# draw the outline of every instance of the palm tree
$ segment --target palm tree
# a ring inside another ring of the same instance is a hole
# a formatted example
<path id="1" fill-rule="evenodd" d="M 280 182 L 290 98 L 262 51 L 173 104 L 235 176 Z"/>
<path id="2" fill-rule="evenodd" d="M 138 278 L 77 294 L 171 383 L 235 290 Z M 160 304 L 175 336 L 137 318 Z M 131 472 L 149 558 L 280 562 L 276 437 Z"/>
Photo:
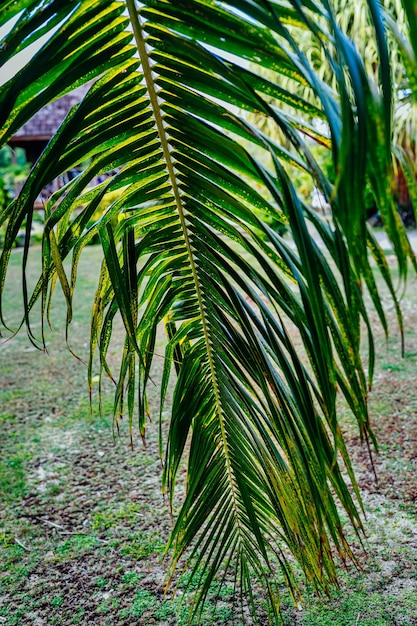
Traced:
<path id="1" fill-rule="evenodd" d="M 368 2 L 379 44 L 380 86 L 366 73 L 361 57 L 335 22 L 328 2 L 241 0 L 113 1 L 7 0 L 0 3 L 0 21 L 15 20 L 1 46 L 2 63 L 13 62 L 14 56 L 49 32 L 50 37 L 20 71 L 0 88 L 0 138 L 3 145 L 38 109 L 81 84 L 93 82 L 82 102 L 72 110 L 32 169 L 20 195 L 1 214 L 0 224 L 8 225 L 0 263 L 0 287 L 3 292 L 13 240 L 24 222 L 30 231 L 34 200 L 49 181 L 85 162 L 84 170 L 48 200 L 42 246 L 42 272 L 32 292 L 24 279 L 31 252 L 27 243 L 23 257 L 23 315 L 30 340 L 42 347 L 45 338 L 34 336 L 31 325 L 33 305 L 40 299 L 44 324 L 54 286 L 59 283 L 67 301 L 67 327 L 71 320 L 78 261 L 90 239 L 99 234 L 104 255 L 92 315 L 89 385 L 94 357 L 98 351 L 102 375 L 113 376 L 106 359 L 114 318 L 120 313 L 126 334 L 120 372 L 115 378 L 115 421 L 125 411 L 144 434 L 147 411 L 146 391 L 158 325 L 164 325 L 167 338 L 160 399 L 163 407 L 169 377 L 177 376 L 165 449 L 162 484 L 172 503 L 181 459 L 187 461 L 187 491 L 171 532 L 172 573 L 183 557 L 199 590 L 192 611 L 197 614 L 215 577 L 231 576 L 257 616 L 256 585 L 264 588 L 272 621 L 279 618 L 278 570 L 297 600 L 296 561 L 317 591 L 336 581 L 335 555 L 354 559 L 341 522 L 343 508 L 358 535 L 362 531 L 360 496 L 338 421 L 336 398 L 342 395 L 356 417 L 362 439 L 373 440 L 365 401 L 373 370 L 373 338 L 362 291 L 365 284 L 386 329 L 386 321 L 374 277 L 375 262 L 382 273 L 400 313 L 385 257 L 365 224 L 364 187 L 367 179 L 387 218 L 385 222 L 404 278 L 412 253 L 393 206 L 390 191 L 391 83 L 382 10 L 374 0 Z M 326 122 L 337 180 L 333 186 L 313 158 L 303 135 L 310 132 L 300 120 L 269 104 L 271 96 L 301 113 L 308 111 Z M 287 162 L 310 172 L 332 206 L 332 223 L 325 222 L 300 200 L 286 170 Z M 293 24 L 311 33 L 330 55 L 336 78 L 336 89 L 323 82 L 291 34 Z M 310 87 L 317 98 L 314 106 L 263 74 L 265 68 Z M 244 112 L 271 117 L 284 134 L 286 149 L 248 122 Z M 364 370 L 360 349 L 362 324 L 369 342 L 368 372 Z M 288 240 L 267 225 L 269 217 L 289 226 Z M 88 222 L 108 197 L 113 200 L 93 226 Z M 253 147 L 271 155 L 270 169 L 255 157 Z M 304 357 L 294 345 L 295 330 L 303 347 Z M 92 185 L 104 173 L 109 174 L 103 182 Z M 69 275 L 63 261 L 71 258 Z"/>

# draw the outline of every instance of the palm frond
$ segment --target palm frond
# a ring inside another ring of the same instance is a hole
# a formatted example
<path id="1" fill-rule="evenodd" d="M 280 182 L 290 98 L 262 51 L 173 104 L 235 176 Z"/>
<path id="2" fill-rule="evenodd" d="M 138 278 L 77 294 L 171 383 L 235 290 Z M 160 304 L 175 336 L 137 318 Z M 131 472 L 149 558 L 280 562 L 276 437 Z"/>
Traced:
<path id="1" fill-rule="evenodd" d="M 166 325 L 167 343 L 161 390 L 162 404 L 170 376 L 177 376 L 168 436 L 160 443 L 165 455 L 163 486 L 173 503 L 180 462 L 187 459 L 187 491 L 172 531 L 173 569 L 184 556 L 191 558 L 191 574 L 200 583 L 194 611 L 199 612 L 214 579 L 229 569 L 256 616 L 255 579 L 266 589 L 271 619 L 279 618 L 278 569 L 295 597 L 299 594 L 293 564 L 294 558 L 316 589 L 325 589 L 337 579 L 334 551 L 343 559 L 354 558 L 345 537 L 339 508 L 345 509 L 356 532 L 361 534 L 360 496 L 337 417 L 336 400 L 339 389 L 357 418 L 361 437 L 372 438 L 366 404 L 368 382 L 361 359 L 361 321 L 366 323 L 370 348 L 370 376 L 373 368 L 372 332 L 363 299 L 362 282 L 367 285 L 383 323 L 384 316 L 371 265 L 373 257 L 391 281 L 382 253 L 366 231 L 363 206 L 364 182 L 367 176 L 387 221 L 403 275 L 411 252 L 407 240 L 396 222 L 389 196 L 391 79 L 383 50 L 384 32 L 377 4 L 370 1 L 379 40 L 384 89 L 375 89 L 354 46 L 336 24 L 328 2 L 294 2 L 179 0 L 174 4 L 164 0 L 75 2 L 23 1 L 0 3 L 2 21 L 23 11 L 4 41 L 5 61 L 50 29 L 55 31 L 30 62 L 0 89 L 1 141 L 6 142 L 39 108 L 80 84 L 94 81 L 83 101 L 72 110 L 34 166 L 20 194 L 0 217 L 7 228 L 0 264 L 0 288 L 3 292 L 13 242 L 24 221 L 30 230 L 34 200 L 46 183 L 84 162 L 83 172 L 48 199 L 42 247 L 42 275 L 30 294 L 24 276 L 32 252 L 26 243 L 23 259 L 23 310 L 29 336 L 36 342 L 30 326 L 33 305 L 41 298 L 44 319 L 55 284 L 59 282 L 67 301 L 67 326 L 71 320 L 79 257 L 94 235 L 100 235 L 103 262 L 93 306 L 89 384 L 97 351 L 102 374 L 115 378 L 115 420 L 127 410 L 133 437 L 135 411 L 142 436 L 148 419 L 146 393 L 158 324 Z M 268 102 L 271 95 L 302 113 L 316 114 L 328 123 L 338 183 L 332 186 L 310 153 L 304 137 L 305 123 Z M 325 47 L 328 35 L 338 46 L 332 61 L 339 93 L 322 82 L 291 33 L 294 22 L 310 30 Z M 332 226 L 301 203 L 286 170 L 286 162 L 296 162 L 312 174 L 332 205 Z M 107 357 L 114 318 L 122 315 L 126 336 L 119 375 L 112 374 Z M 309 86 L 317 98 L 314 108 L 261 73 L 261 67 Z M 248 121 L 244 112 L 270 117 L 280 128 L 291 150 L 272 140 Z M 269 217 L 289 227 L 290 242 L 267 225 Z M 102 202 L 116 192 L 116 197 L 93 225 L 88 225 Z M 253 156 L 252 146 L 270 154 L 272 167 Z M 326 33 L 315 25 L 318 17 L 326 23 Z M 320 234 L 320 244 L 311 234 L 312 224 Z M 63 261 L 72 255 L 69 274 Z M 295 345 L 296 333 L 306 356 Z"/>

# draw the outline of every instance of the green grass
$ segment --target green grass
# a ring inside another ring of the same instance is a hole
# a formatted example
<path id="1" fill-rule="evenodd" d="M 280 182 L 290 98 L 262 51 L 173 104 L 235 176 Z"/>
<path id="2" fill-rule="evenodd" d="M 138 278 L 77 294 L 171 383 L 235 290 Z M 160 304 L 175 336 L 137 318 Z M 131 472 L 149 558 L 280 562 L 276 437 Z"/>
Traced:
<path id="1" fill-rule="evenodd" d="M 151 611 L 153 606 L 158 603 L 158 599 L 157 595 L 146 590 L 138 590 L 135 595 L 131 606 L 121 612 L 121 617 L 127 617 L 139 618 L 143 617 L 145 613 Z"/>
<path id="2" fill-rule="evenodd" d="M 31 457 L 30 453 L 25 448 L 24 443 L 18 441 L 14 433 L 11 433 L 3 437 L 3 443 L 5 452 L 0 460 L 0 500 L 3 502 L 13 502 L 23 498 L 27 490 L 26 469 L 28 462 Z"/>
<path id="3" fill-rule="evenodd" d="M 380 592 L 369 593 L 367 589 L 359 589 L 350 593 L 343 592 L 329 602 L 324 600 L 320 603 L 315 602 L 311 609 L 306 609 L 306 616 L 302 622 L 307 626 L 347 626 L 359 624 L 363 626 L 391 626 L 395 624 L 413 624 L 413 619 L 417 614 L 417 599 L 414 593 L 402 593 L 390 596 L 385 594 L 382 602 Z"/>

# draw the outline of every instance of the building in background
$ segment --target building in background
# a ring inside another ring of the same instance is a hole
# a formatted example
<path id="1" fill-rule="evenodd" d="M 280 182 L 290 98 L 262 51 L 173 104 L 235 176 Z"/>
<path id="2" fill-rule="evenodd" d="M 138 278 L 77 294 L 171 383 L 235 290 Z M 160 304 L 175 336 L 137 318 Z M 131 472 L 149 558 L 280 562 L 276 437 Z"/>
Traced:
<path id="1" fill-rule="evenodd" d="M 16 148 L 24 148 L 27 160 L 30 164 L 34 164 L 72 107 L 80 102 L 88 90 L 90 85 L 86 85 L 79 88 L 51 103 L 46 106 L 30 119 L 13 137 L 9 142 L 9 146 L 14 150 Z M 35 208 L 39 210 L 43 209 L 45 203 L 49 196 L 76 175 L 79 170 L 66 172 L 64 175 L 53 181 L 46 187 L 42 191 L 35 203 Z M 22 182 L 16 182 L 16 187 L 15 192 L 18 193 L 22 185 Z"/>

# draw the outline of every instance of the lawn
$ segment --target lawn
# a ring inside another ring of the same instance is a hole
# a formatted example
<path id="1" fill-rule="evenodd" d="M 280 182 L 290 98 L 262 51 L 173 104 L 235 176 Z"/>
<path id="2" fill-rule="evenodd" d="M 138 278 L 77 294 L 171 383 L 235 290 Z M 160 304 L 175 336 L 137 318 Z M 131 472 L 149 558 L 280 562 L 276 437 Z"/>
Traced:
<path id="1" fill-rule="evenodd" d="M 145 624 L 186 625 L 191 596 L 180 583 L 176 595 L 164 594 L 164 548 L 171 524 L 168 506 L 161 493 L 158 430 L 160 368 L 155 367 L 150 392 L 151 420 L 144 449 L 139 435 L 131 449 L 127 424 L 122 424 L 119 433 L 113 433 L 111 392 L 104 395 L 101 416 L 97 406 L 97 387 L 94 410 L 90 412 L 86 379 L 90 311 L 99 261 L 99 248 L 90 247 L 81 264 L 74 315 L 69 340 L 71 348 L 81 358 L 75 359 L 65 347 L 63 299 L 58 292 L 50 317 L 55 331 L 47 331 L 48 355 L 33 347 L 24 331 L 0 345 L 0 421 L 2 429 L 0 464 L 0 624 L 44 626 L 53 624 L 118 625 Z M 316 598 L 305 588 L 303 610 L 294 609 L 284 591 L 282 611 L 284 624 L 302 626 L 374 626 L 417 625 L 417 339 L 416 328 L 417 297 L 415 281 L 410 281 L 403 303 L 406 333 L 406 355 L 401 359 L 393 308 L 386 307 L 393 335 L 387 345 L 381 332 L 377 331 L 378 361 L 375 382 L 370 398 L 372 421 L 379 443 L 379 455 L 375 455 L 376 483 L 366 448 L 362 446 L 347 411 L 342 411 L 343 423 L 362 491 L 366 513 L 367 539 L 363 547 L 352 537 L 361 570 L 351 567 L 341 570 L 340 588 L 329 598 Z M 213 588 L 201 625 L 231 624 L 235 611 L 231 587 Z M 14 250 L 7 291 L 6 318 L 11 325 L 18 325 L 22 290 L 20 278 L 21 250 Z M 119 324 L 109 358 L 116 369 L 123 334 Z M 33 312 L 33 334 L 40 335 L 39 317 Z M 163 336 L 158 338 L 157 353 L 163 354 Z M 242 625 L 245 619 L 235 615 L 235 624 Z"/>

